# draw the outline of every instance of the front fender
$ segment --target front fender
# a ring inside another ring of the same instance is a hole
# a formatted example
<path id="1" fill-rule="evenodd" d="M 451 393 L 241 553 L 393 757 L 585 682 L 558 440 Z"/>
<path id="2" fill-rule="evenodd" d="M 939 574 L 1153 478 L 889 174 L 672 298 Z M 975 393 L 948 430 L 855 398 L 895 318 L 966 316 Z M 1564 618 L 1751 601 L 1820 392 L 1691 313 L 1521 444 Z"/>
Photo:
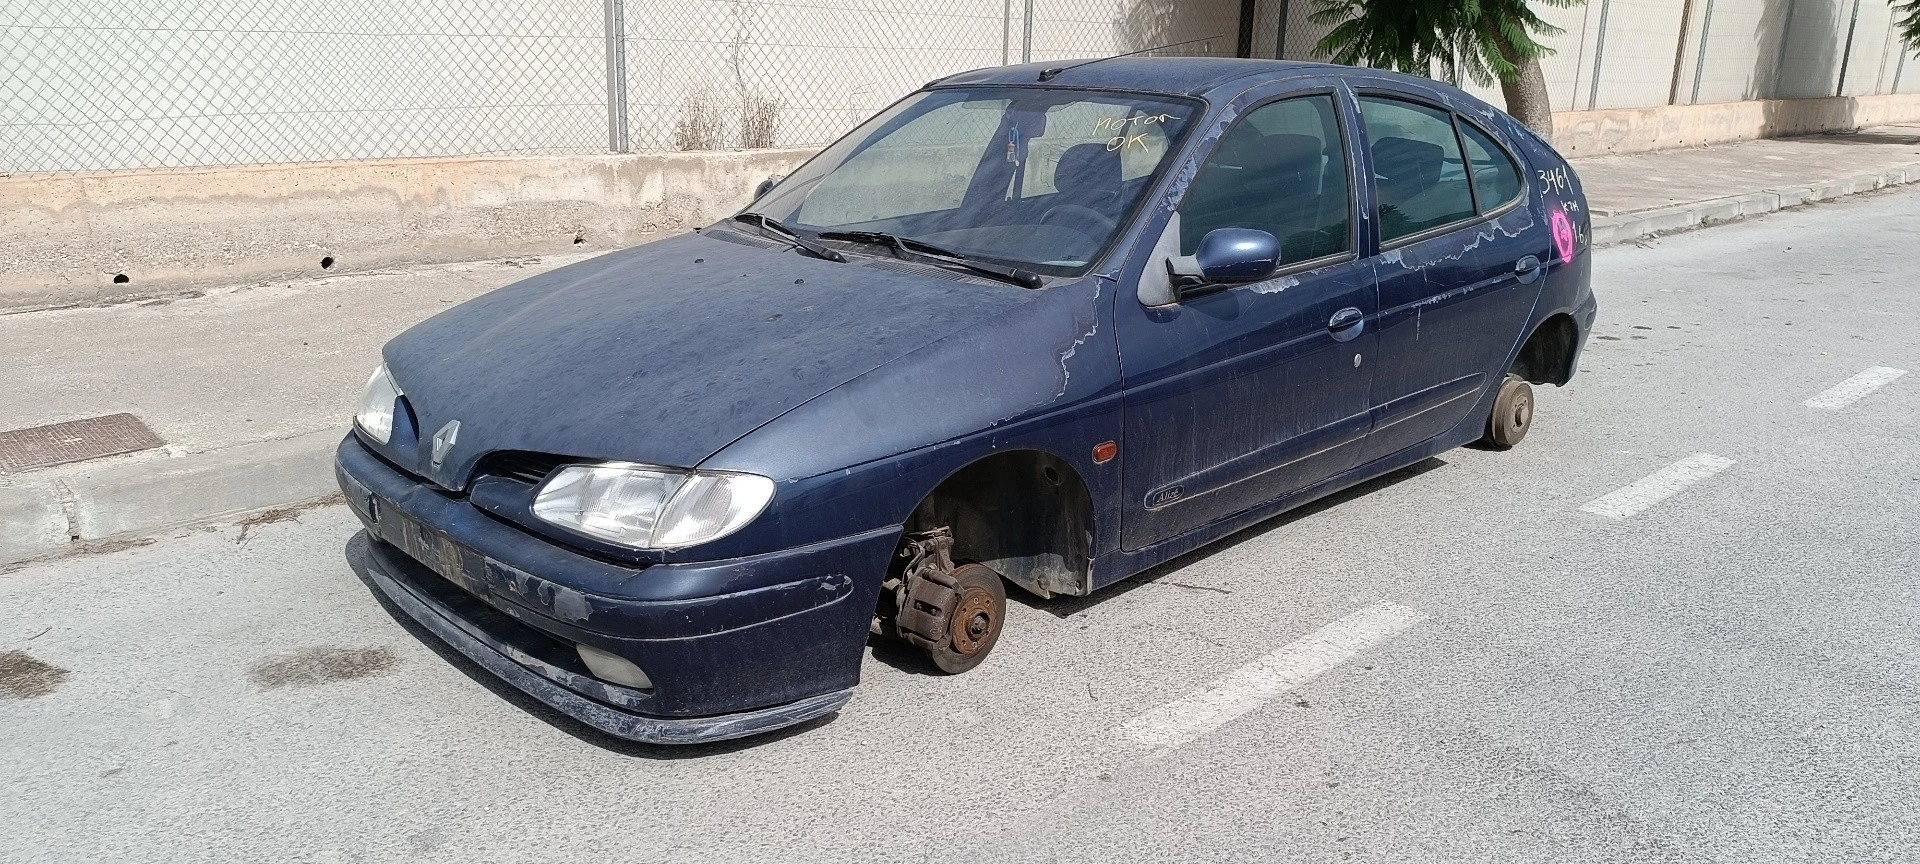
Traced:
<path id="1" fill-rule="evenodd" d="M 777 479 L 775 503 L 748 529 L 700 550 L 702 554 L 750 554 L 902 523 L 937 483 L 974 460 L 1013 448 L 1053 453 L 1081 473 L 1099 514 L 1106 494 L 1118 495 L 1117 462 L 1096 467 L 1090 457 L 1093 445 L 1120 439 L 1118 356 L 1111 325 L 1113 283 L 1098 277 L 1051 289 L 1017 314 L 1003 315 L 940 340 L 828 392 L 741 438 L 698 466 L 704 469 L 750 472 Z"/>

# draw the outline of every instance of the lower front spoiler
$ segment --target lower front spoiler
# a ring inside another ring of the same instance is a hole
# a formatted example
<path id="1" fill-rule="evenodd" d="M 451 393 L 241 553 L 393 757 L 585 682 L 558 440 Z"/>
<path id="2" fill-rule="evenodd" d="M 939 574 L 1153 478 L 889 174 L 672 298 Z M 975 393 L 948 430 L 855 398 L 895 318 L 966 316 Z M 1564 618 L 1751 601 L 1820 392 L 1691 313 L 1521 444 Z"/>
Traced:
<path id="1" fill-rule="evenodd" d="M 368 555 L 367 573 L 372 583 L 407 614 L 473 662 L 545 704 L 600 731 L 623 739 L 652 744 L 693 744 L 729 740 L 765 733 L 820 717 L 843 706 L 852 697 L 852 688 L 818 695 L 781 705 L 733 714 L 691 718 L 660 717 L 635 713 L 584 698 L 550 681 L 509 658 L 506 647 L 457 625 L 455 613 L 434 599 L 419 594 L 384 571 L 377 555 Z"/>

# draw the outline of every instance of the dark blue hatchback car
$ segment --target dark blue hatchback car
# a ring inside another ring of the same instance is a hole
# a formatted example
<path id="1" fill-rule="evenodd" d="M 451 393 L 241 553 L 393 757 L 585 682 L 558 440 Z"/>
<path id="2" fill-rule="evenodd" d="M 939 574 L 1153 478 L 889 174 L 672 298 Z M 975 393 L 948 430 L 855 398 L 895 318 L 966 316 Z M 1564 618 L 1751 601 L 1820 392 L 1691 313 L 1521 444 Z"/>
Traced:
<path id="1" fill-rule="evenodd" d="M 547 704 L 618 737 L 666 744 L 745 736 L 821 716 L 850 699 L 868 638 L 903 639 L 950 673 L 979 664 L 1001 636 L 1007 581 L 1037 596 L 1083 595 L 1293 507 L 1473 440 L 1510 448 L 1528 432 L 1535 384 L 1566 384 L 1594 319 L 1587 218 L 1578 178 L 1541 139 L 1481 101 L 1427 79 L 1336 66 L 1244 60 L 1119 58 L 1075 65 L 1003 67 L 946 77 L 903 99 L 762 192 L 746 212 L 695 232 L 555 270 L 452 308 L 392 340 L 337 457 L 338 480 L 369 533 L 368 578 L 408 614 L 476 662 Z"/>

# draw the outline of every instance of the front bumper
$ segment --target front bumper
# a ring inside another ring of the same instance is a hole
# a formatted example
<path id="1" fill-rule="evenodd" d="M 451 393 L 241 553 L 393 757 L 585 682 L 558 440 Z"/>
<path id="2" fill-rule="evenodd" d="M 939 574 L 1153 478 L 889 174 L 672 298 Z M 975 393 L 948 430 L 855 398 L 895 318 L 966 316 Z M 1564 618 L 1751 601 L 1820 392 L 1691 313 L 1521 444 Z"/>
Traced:
<path id="1" fill-rule="evenodd" d="M 856 683 L 878 585 L 898 537 L 897 526 L 800 549 L 725 561 L 629 567 L 582 555 L 483 513 L 461 497 L 425 485 L 381 461 L 349 434 L 336 453 L 336 477 L 373 541 L 367 560 L 367 578 L 399 608 L 474 662 L 544 703 L 613 736 L 652 743 L 696 743 L 758 734 L 823 715 L 847 702 Z M 582 643 L 623 656 L 648 673 L 652 689 L 627 688 L 593 678 L 573 650 Z"/>
<path id="2" fill-rule="evenodd" d="M 594 728 L 620 738 L 654 744 L 690 744 L 747 737 L 807 721 L 836 710 L 851 698 L 852 687 L 762 709 L 698 718 L 659 717 L 628 710 L 584 696 L 580 691 L 597 684 L 603 698 L 617 699 L 637 692 L 581 677 L 567 669 L 547 663 L 501 640 L 417 587 L 409 587 L 407 577 L 395 575 L 408 568 L 404 555 L 380 543 L 370 553 L 368 574 L 372 582 L 403 611 L 469 659 L 538 700 Z M 573 688 L 557 683 L 564 680 L 574 684 Z"/>

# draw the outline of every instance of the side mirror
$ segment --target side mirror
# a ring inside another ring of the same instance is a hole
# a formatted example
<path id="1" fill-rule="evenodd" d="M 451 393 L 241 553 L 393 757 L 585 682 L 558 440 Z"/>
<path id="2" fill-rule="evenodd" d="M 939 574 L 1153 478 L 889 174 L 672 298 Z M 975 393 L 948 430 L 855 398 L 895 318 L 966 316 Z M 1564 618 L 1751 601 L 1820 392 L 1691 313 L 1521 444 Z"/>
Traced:
<path id="1" fill-rule="evenodd" d="M 1201 240 L 1194 254 L 1189 256 L 1172 256 L 1167 259 L 1167 265 L 1176 287 L 1191 287 L 1210 284 L 1230 284 L 1256 281 L 1266 278 L 1278 269 L 1280 257 L 1280 243 L 1272 234 L 1259 230 L 1239 228 L 1220 228 L 1208 232 Z"/>
<path id="2" fill-rule="evenodd" d="M 760 182 L 756 188 L 753 198 L 756 201 L 765 196 L 777 183 L 781 179 L 783 175 L 771 175 L 764 180 Z"/>

